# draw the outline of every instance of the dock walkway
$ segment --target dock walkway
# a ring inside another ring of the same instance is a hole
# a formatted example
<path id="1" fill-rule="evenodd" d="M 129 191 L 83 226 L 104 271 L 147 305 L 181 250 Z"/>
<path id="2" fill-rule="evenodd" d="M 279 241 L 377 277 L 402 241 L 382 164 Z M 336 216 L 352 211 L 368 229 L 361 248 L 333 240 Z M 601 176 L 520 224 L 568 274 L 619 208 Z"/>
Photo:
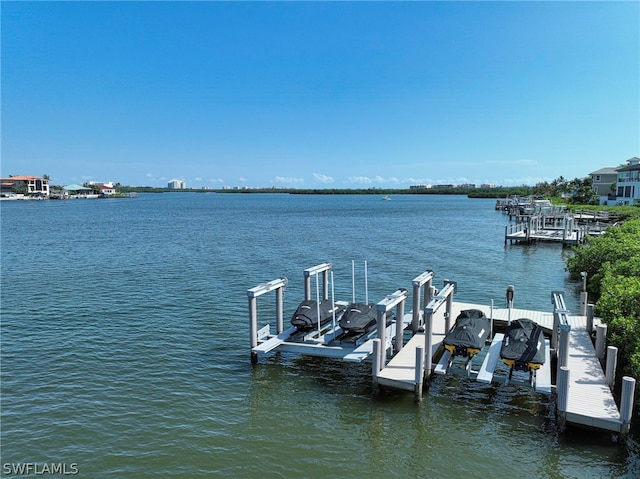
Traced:
<path id="1" fill-rule="evenodd" d="M 570 327 L 568 361 L 567 366 L 570 371 L 570 381 L 567 398 L 566 423 L 586 426 L 613 431 L 621 431 L 622 425 L 621 416 L 610 389 L 606 383 L 605 376 L 586 328 L 586 316 L 567 315 L 567 320 Z M 425 333 L 417 333 L 405 344 L 400 352 L 391 358 L 386 366 L 379 371 L 376 384 L 384 388 L 412 391 L 416 391 L 416 347 L 425 345 Z M 549 335 L 553 327 L 553 313 L 533 310 L 498 308 L 473 303 L 453 302 L 451 318 L 456 318 L 464 309 L 480 309 L 498 326 L 506 325 L 508 321 L 526 317 L 538 323 Z M 496 377 L 493 373 L 499 363 L 499 352 L 503 334 L 496 334 L 491 347 L 489 347 L 479 371 L 472 371 L 469 377 L 482 382 L 505 382 L 505 376 Z M 431 356 L 434 363 L 433 372 L 445 374 L 444 360 L 437 364 L 443 350 L 441 346 L 445 333 L 445 311 L 438 311 L 433 315 Z M 536 382 L 536 391 L 548 394 L 552 392 L 551 376 L 550 345 L 547 339 L 547 353 L 545 366 L 539 370 Z"/>

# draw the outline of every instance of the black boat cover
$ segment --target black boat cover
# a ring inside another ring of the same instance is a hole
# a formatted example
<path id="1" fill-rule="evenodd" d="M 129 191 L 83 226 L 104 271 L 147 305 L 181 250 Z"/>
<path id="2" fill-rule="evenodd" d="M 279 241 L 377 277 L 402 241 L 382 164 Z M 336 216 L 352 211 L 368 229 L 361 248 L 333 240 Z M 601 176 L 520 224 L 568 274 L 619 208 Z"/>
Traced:
<path id="1" fill-rule="evenodd" d="M 369 304 L 363 303 L 350 303 L 347 307 L 339 322 L 339 326 L 344 330 L 350 333 L 363 333 L 372 329 L 376 326 L 377 320 L 376 304 L 374 303 Z"/>
<path id="2" fill-rule="evenodd" d="M 527 318 L 522 318 L 513 321 L 508 325 L 501 349 L 500 356 L 504 362 L 517 369 L 538 369 L 545 361 L 545 343 L 542 328 L 535 322 Z"/>
<path id="3" fill-rule="evenodd" d="M 491 325 L 489 320 L 482 311 L 476 309 L 462 310 L 457 318 L 454 326 L 446 335 L 443 341 L 444 346 L 453 354 L 466 356 L 471 352 L 474 354 L 480 351 L 483 347 L 490 332 Z"/>
<path id="4" fill-rule="evenodd" d="M 291 324 L 299 329 L 306 329 L 316 327 L 318 326 L 318 308 L 320 313 L 320 325 L 324 324 L 332 319 L 334 314 L 332 302 L 329 298 L 320 302 L 319 308 L 316 300 L 306 300 L 302 301 L 294 313 L 291 319 Z M 340 305 L 335 305 L 335 314 L 337 319 L 344 309 L 344 306 Z"/>

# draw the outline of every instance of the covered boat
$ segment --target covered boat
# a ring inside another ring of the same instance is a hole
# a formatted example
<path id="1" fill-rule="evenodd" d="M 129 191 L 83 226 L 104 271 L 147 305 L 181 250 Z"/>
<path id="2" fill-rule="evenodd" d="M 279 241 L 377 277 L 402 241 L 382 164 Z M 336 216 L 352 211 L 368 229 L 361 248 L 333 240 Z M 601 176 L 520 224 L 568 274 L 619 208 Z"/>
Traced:
<path id="1" fill-rule="evenodd" d="M 490 321 L 481 310 L 474 309 L 463 310 L 456 319 L 455 325 L 451 329 L 446 335 L 443 341 L 444 347 L 450 352 L 452 356 L 461 356 L 471 358 L 481 350 L 484 346 L 491 329 L 491 325 Z"/>
<path id="2" fill-rule="evenodd" d="M 376 303 L 350 303 L 347 307 L 339 322 L 339 326 L 347 333 L 352 334 L 368 332 L 376 326 L 377 320 Z"/>
<path id="3" fill-rule="evenodd" d="M 330 299 L 325 299 L 319 303 L 315 300 L 306 300 L 302 301 L 292 316 L 291 320 L 291 324 L 300 330 L 308 329 L 322 325 L 333 319 L 335 314 L 336 319 L 346 308 L 342 305 L 334 305 Z"/>
<path id="4" fill-rule="evenodd" d="M 545 342 L 542 327 L 530 319 L 526 318 L 522 318 L 513 321 L 509 324 L 501 347 L 500 356 L 504 363 L 508 365 L 511 371 L 528 371 L 531 373 L 541 367 L 545 361 Z"/>

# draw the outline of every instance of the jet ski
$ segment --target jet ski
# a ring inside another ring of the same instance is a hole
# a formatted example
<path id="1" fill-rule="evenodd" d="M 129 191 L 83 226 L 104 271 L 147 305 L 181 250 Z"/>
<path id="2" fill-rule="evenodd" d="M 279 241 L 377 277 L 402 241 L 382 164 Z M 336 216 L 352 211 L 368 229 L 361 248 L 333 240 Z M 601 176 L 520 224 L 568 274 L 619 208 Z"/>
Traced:
<path id="1" fill-rule="evenodd" d="M 365 333 L 376 327 L 377 321 L 376 303 L 350 303 L 346 308 L 339 322 L 339 326 L 348 334 L 354 334 Z"/>
<path id="2" fill-rule="evenodd" d="M 519 371 L 526 371 L 532 373 L 543 365 L 545 361 L 545 342 L 542 327 L 530 319 L 526 318 L 522 318 L 513 321 L 508 325 L 504 339 L 501 347 L 500 356 L 503 362 L 510 367 L 510 376 L 514 370 Z"/>
<path id="3" fill-rule="evenodd" d="M 461 311 L 454 325 L 451 329 L 445 336 L 443 343 L 444 347 L 451 353 L 451 356 L 462 356 L 470 359 L 475 355 L 481 351 L 484 346 L 491 329 L 491 325 L 490 321 L 481 310 L 474 309 Z"/>
<path id="4" fill-rule="evenodd" d="M 291 324 L 299 330 L 304 330 L 316 327 L 324 325 L 335 317 L 338 318 L 345 308 L 345 306 L 336 304 L 335 307 L 330 299 L 325 299 L 319 303 L 315 300 L 305 300 L 301 302 L 291 318 Z"/>

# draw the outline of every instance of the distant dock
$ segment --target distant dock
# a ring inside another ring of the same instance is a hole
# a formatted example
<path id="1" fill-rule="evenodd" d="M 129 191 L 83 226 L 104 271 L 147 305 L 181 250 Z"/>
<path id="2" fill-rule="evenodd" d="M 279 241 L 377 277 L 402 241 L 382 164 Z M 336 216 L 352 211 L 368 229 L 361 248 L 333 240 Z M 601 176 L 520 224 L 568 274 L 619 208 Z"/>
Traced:
<path id="1" fill-rule="evenodd" d="M 615 376 L 617 348 L 606 347 L 606 327 L 593 317 L 593 307 L 586 304 L 586 292 L 582 299 L 581 314 L 571 314 L 565 309 L 562 292 L 551 292 L 553 311 L 522 310 L 513 307 L 512 295 L 507 308 L 453 301 L 457 286 L 455 282 L 446 280 L 440 292 L 433 287 L 434 272 L 427 271 L 412 280 L 412 310 L 405 314 L 405 304 L 409 299 L 409 290 L 399 289 L 376 303 L 377 319 L 374 328 L 356 337 L 346 338 L 336 319 L 302 332 L 294 327 L 284 329 L 283 292 L 288 279 L 280 278 L 248 290 L 251 349 L 252 363 L 257 364 L 259 356 L 283 351 L 355 362 L 370 360 L 374 389 L 388 389 L 412 392 L 417 402 L 423 401 L 423 390 L 435 375 L 464 374 L 472 381 L 513 384 L 517 387 L 531 387 L 540 394 L 555 394 L 557 416 L 561 429 L 570 424 L 610 431 L 624 435 L 628 434 L 632 416 L 635 379 L 627 377 L 623 379 L 621 404 L 618 408 L 611 392 Z M 509 370 L 499 357 L 504 334 L 495 330 L 503 330 L 512 320 L 528 317 L 543 328 L 546 355 L 543 366 L 534 373 Z M 491 332 L 483 349 L 464 364 L 443 347 L 443 338 L 452 328 L 462 310 L 479 309 L 491 320 Z M 329 299 L 329 262 L 304 270 L 305 300 L 312 297 L 311 279 L 315 278 L 317 299 Z M 257 313 L 257 298 L 271 291 L 276 295 L 276 326 L 273 332 L 270 323 L 259 329 Z M 600 363 L 606 359 L 605 368 Z"/>

